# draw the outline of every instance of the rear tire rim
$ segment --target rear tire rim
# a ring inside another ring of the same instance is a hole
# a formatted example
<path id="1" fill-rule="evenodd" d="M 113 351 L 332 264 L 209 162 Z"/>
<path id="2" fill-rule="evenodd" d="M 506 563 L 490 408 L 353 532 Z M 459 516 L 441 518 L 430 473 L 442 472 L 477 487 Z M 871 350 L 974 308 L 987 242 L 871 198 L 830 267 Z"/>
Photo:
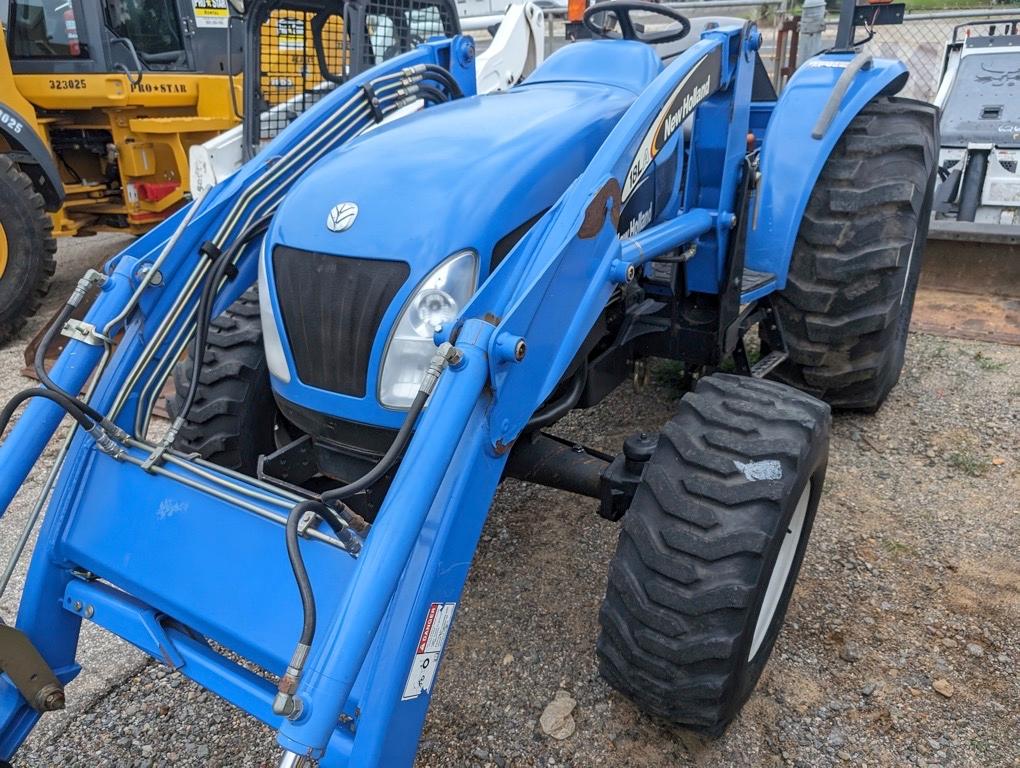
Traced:
<path id="1" fill-rule="evenodd" d="M 0 278 L 2 278 L 6 270 L 8 259 L 8 243 L 6 233 L 2 223 L 0 223 Z"/>
<path id="2" fill-rule="evenodd" d="M 775 615 L 786 589 L 802 536 L 813 483 L 809 481 L 801 495 L 789 523 L 772 571 L 759 612 L 747 661 L 752 660 L 758 652 L 773 622 Z"/>

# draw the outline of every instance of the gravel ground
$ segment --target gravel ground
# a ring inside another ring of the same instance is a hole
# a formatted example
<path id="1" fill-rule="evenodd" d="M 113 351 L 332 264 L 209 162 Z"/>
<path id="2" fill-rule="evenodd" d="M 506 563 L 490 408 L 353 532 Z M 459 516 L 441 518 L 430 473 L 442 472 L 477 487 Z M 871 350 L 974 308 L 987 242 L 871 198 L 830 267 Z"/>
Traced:
<path id="1" fill-rule="evenodd" d="M 597 675 L 593 649 L 608 560 L 616 542 L 615 526 L 598 518 L 590 500 L 514 482 L 504 484 L 491 511 L 466 589 L 423 735 L 418 766 L 516 766 L 1020 766 L 1020 679 L 1020 514 L 1020 410 L 1020 349 L 912 334 L 902 382 L 879 415 L 836 417 L 826 492 L 785 628 L 756 693 L 724 738 L 710 743 L 645 716 L 608 688 Z M 16 757 L 17 768 L 175 766 L 275 766 L 274 735 L 177 674 L 168 674 L 109 636 L 90 630 L 85 636 L 84 673 L 71 687 L 69 713 L 45 718 Z M 672 414 L 677 396 L 661 368 L 641 394 L 625 386 L 596 409 L 572 416 L 559 432 L 614 452 L 634 430 L 654 429 Z M 546 737 L 538 719 L 560 689 L 576 700 L 574 733 L 563 741 Z M 20 347 L 0 349 L 0 395 L 20 389 Z M 10 551 L 13 526 L 27 515 L 31 497 L 23 492 L 4 521 L 3 553 Z M 61 244 L 60 286 L 65 290 L 87 262 Z M 0 605 L 9 618 L 17 600 L 13 590 Z"/>

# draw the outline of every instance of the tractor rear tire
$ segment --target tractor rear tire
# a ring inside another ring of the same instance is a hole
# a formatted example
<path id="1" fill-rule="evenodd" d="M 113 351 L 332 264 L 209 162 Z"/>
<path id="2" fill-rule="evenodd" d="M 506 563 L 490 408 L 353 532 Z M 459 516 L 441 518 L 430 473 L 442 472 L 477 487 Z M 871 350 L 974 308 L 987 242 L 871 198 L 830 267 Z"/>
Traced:
<path id="1" fill-rule="evenodd" d="M 253 287 L 211 323 L 197 397 L 173 446 L 186 453 L 197 453 L 203 458 L 220 466 L 254 476 L 259 456 L 275 451 L 276 404 L 273 397 L 263 345 L 257 291 Z M 186 359 L 177 365 L 174 371 L 175 395 L 166 402 L 172 418 L 179 415 L 189 388 L 194 364 L 194 346 L 190 345 Z"/>
<path id="2" fill-rule="evenodd" d="M 795 244 L 786 287 L 775 299 L 789 355 L 772 376 L 827 401 L 835 408 L 875 412 L 898 381 L 902 369 L 909 325 L 927 237 L 939 147 L 937 110 L 933 105 L 908 99 L 881 97 L 869 103 L 852 121 L 829 157 L 812 192 Z"/>
<path id="3" fill-rule="evenodd" d="M 0 344 L 7 342 L 21 330 L 29 317 L 35 314 L 48 290 L 50 279 L 55 271 L 56 244 L 52 231 L 52 222 L 45 210 L 43 198 L 33 187 L 30 180 L 9 157 L 0 154 Z"/>
<path id="4" fill-rule="evenodd" d="M 713 737 L 721 734 L 751 694 L 779 633 L 809 536 L 824 481 L 831 416 L 827 404 L 780 383 L 725 374 L 706 376 L 681 401 L 678 414 L 664 427 L 623 524 L 600 615 L 601 631 L 597 644 L 601 676 L 647 712 Z"/>

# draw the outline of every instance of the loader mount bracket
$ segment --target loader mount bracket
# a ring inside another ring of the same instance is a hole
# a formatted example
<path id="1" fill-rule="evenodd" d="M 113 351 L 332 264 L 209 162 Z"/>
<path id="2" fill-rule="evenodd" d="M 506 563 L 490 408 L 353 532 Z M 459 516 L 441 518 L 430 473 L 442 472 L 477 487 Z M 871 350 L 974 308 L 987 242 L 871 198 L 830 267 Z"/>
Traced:
<path id="1" fill-rule="evenodd" d="M 65 705 L 65 697 L 63 687 L 55 674 L 26 634 L 13 627 L 0 624 L 0 668 L 11 680 L 19 692 L 33 709 L 40 713 L 63 709 Z"/>

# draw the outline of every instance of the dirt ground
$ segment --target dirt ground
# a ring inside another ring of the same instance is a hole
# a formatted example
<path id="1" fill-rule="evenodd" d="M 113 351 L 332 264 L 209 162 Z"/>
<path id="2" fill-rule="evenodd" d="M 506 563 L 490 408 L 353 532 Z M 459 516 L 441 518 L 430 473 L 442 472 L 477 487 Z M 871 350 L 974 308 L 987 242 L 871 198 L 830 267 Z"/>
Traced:
<path id="1" fill-rule="evenodd" d="M 504 484 L 492 509 L 462 602 L 421 742 L 418 765 L 424 768 L 463 766 L 710 766 L 1020 766 L 1020 510 L 1020 348 L 912 335 L 902 381 L 880 414 L 836 416 L 826 490 L 785 629 L 756 693 L 726 736 L 711 744 L 645 716 L 600 681 L 593 651 L 608 562 L 616 543 L 616 526 L 599 519 L 590 500 L 514 482 Z M 172 675 L 100 632 L 90 631 L 82 678 L 72 686 L 69 712 L 48 718 L 14 759 L 17 768 L 173 766 L 276 766 L 273 734 L 178 675 Z M 559 432 L 614 452 L 633 431 L 654 429 L 672 415 L 678 394 L 661 368 L 641 393 L 624 386 L 598 408 L 572 416 Z M 574 734 L 560 742 L 544 734 L 539 715 L 560 689 L 576 699 Z M 27 384 L 15 370 L 20 347 L 0 349 L 0 392 L 8 394 Z M 80 274 L 87 255 L 61 259 L 61 286 Z M 8 528 L 26 516 L 32 499 L 23 493 L 2 523 Z M 9 622 L 17 596 L 8 594 L 0 606 Z M 11 532 L 3 533 L 3 555 L 10 551 Z"/>

